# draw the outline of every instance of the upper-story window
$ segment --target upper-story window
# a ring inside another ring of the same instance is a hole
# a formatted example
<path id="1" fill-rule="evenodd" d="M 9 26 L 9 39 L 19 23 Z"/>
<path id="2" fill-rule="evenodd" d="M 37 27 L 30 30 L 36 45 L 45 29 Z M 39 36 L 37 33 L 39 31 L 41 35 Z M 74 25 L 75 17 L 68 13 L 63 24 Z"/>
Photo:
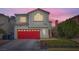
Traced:
<path id="1" fill-rule="evenodd" d="M 34 15 L 34 21 L 43 21 L 43 15 L 39 13 L 38 13 Z"/>
<path id="2" fill-rule="evenodd" d="M 22 23 L 26 23 L 27 21 L 26 17 L 21 16 L 19 22 Z"/>

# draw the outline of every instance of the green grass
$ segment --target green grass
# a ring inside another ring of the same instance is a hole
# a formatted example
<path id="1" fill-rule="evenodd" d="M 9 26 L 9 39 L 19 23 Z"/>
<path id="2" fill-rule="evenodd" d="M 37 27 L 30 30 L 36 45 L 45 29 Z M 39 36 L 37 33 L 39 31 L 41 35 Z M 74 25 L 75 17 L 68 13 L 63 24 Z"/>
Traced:
<path id="1" fill-rule="evenodd" d="M 79 48 L 48 48 L 48 51 L 79 51 Z"/>
<path id="2" fill-rule="evenodd" d="M 48 47 L 65 47 L 63 48 L 68 47 L 66 48 L 71 47 L 79 47 L 79 43 L 76 42 L 69 39 L 60 39 L 56 40 L 41 40 L 41 43 L 47 43 Z"/>

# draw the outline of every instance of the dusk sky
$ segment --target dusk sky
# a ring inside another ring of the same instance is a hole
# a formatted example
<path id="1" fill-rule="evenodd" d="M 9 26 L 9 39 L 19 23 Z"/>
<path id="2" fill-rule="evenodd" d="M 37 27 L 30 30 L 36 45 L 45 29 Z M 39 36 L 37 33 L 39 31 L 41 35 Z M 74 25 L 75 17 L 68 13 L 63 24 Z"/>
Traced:
<path id="1" fill-rule="evenodd" d="M 59 20 L 59 22 L 63 21 L 67 19 L 76 15 L 79 15 L 79 8 L 42 8 L 42 9 L 47 11 L 50 12 L 50 16 L 49 17 L 52 22 L 54 22 L 54 20 Z M 23 13 L 21 14 L 27 13 L 37 8 L 0 8 L 0 13 L 10 16 L 14 15 L 15 14 L 20 14 Z"/>

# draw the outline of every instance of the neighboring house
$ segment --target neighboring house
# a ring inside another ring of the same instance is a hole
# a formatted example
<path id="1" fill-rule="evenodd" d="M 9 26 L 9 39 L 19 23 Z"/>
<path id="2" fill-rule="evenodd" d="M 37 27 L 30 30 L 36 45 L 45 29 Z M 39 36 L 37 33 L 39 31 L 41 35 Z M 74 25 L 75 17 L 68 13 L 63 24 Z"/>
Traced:
<path id="1" fill-rule="evenodd" d="M 9 26 L 8 20 L 9 22 L 9 17 L 3 14 L 0 14 L 0 38 L 1 40 L 4 34 L 8 34 L 9 32 L 9 27 L 8 24 Z"/>
<path id="2" fill-rule="evenodd" d="M 14 14 L 16 15 L 16 19 L 15 32 L 14 31 L 15 35 L 15 39 L 37 39 L 50 38 L 51 36 L 51 31 L 52 27 L 50 22 L 49 19 L 49 12 L 46 11 L 38 8 L 38 9 L 32 11 L 26 14 Z"/>
<path id="3" fill-rule="evenodd" d="M 7 33 L 9 33 L 9 17 L 3 14 L 0 14 L 0 29 L 2 29 Z"/>
<path id="4" fill-rule="evenodd" d="M 72 21 L 77 23 L 78 25 L 79 23 L 79 15 L 77 15 L 72 17 L 68 19 L 67 19 L 64 21 L 58 24 L 59 25 L 65 22 L 69 22 L 68 21 L 72 22 Z"/>
<path id="5" fill-rule="evenodd" d="M 67 19 L 67 21 L 70 20 L 76 22 L 79 26 L 79 15 L 77 15 L 71 18 Z"/>
<path id="6" fill-rule="evenodd" d="M 15 16 L 11 16 L 9 22 L 10 26 L 9 24 L 9 33 L 14 34 L 15 22 Z"/>
<path id="7" fill-rule="evenodd" d="M 10 17 L 3 14 L 0 14 L 0 39 L 4 38 L 2 39 L 6 38 L 4 39 L 9 39 L 9 37 L 13 39 L 14 38 L 9 36 L 13 35 L 14 37 L 14 33 L 15 21 L 15 17 L 13 16 Z"/>

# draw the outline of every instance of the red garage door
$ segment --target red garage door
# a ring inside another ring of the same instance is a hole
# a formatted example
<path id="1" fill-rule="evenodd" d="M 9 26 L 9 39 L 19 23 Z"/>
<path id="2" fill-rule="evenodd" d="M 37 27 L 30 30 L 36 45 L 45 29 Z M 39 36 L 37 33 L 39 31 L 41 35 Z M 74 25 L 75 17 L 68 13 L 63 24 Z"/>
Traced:
<path id="1" fill-rule="evenodd" d="M 40 30 L 34 29 L 26 30 L 28 29 L 18 29 L 17 32 L 18 39 L 40 39 Z"/>

